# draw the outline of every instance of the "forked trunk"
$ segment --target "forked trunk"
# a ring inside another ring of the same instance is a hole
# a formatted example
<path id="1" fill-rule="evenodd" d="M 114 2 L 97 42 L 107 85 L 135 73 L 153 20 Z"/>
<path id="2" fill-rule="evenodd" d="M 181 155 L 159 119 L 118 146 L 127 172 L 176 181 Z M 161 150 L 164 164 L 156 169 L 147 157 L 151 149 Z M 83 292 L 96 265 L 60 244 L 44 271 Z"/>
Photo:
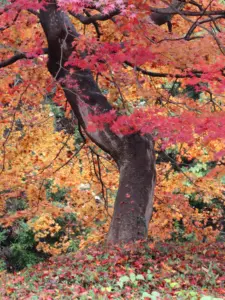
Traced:
<path id="1" fill-rule="evenodd" d="M 69 76 L 76 82 L 76 87 L 72 88 L 68 88 L 66 83 L 62 84 L 67 100 L 70 104 L 80 124 L 92 141 L 112 156 L 117 163 L 120 171 L 120 183 L 116 200 L 114 213 L 107 241 L 111 243 L 129 242 L 147 237 L 147 231 L 152 212 L 154 187 L 155 183 L 155 169 L 154 146 L 150 135 L 141 136 L 139 133 L 127 136 L 118 136 L 112 132 L 108 126 L 105 126 L 104 131 L 88 132 L 87 127 L 89 114 L 100 114 L 110 111 L 112 108 L 104 95 L 102 94 L 89 70 L 82 70 L 76 67 L 64 66 L 73 50 L 72 42 L 74 41 L 74 37 L 79 38 L 79 36 L 66 14 L 57 9 L 56 1 L 50 0 L 45 10 L 41 10 L 40 15 L 40 20 L 48 42 L 48 53 L 49 57 L 48 66 L 49 71 L 56 80 L 63 79 Z"/>

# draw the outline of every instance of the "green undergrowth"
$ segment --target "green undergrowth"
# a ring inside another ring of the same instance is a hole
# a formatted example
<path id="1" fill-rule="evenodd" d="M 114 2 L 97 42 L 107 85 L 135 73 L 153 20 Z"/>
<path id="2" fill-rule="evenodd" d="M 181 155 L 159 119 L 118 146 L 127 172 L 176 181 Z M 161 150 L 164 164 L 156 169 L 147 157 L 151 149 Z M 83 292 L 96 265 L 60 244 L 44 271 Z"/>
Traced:
<path id="1" fill-rule="evenodd" d="M 4 272 L 0 273 L 0 299 L 44 299 L 48 300 L 55 299 L 136 299 L 173 299 L 212 300 L 225 299 L 225 245 L 221 243 L 209 244 L 204 243 L 200 244 L 185 243 L 187 244 L 161 243 L 153 246 L 145 242 L 132 246 L 119 248 L 106 248 L 102 245 L 90 247 L 84 250 L 55 257 L 19 272 L 12 274 Z"/>

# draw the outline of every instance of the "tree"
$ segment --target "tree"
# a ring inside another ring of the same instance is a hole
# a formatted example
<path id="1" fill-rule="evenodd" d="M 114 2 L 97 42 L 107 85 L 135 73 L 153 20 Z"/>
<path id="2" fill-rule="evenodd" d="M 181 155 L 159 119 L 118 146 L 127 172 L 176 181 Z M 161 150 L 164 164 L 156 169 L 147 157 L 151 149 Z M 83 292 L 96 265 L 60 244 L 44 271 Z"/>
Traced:
<path id="1" fill-rule="evenodd" d="M 212 93 L 223 94 L 224 81 L 224 49 L 223 45 L 224 33 L 221 28 L 224 22 L 224 11 L 220 2 L 216 0 L 212 3 L 188 1 L 187 10 L 181 10 L 179 5 L 175 7 L 166 2 L 166 8 L 157 9 L 151 6 L 155 1 L 68 1 L 35 1 L 31 4 L 18 0 L 2 5 L 2 13 L 5 23 L 0 30 L 4 32 L 15 23 L 22 27 L 24 23 L 33 27 L 36 38 L 30 51 L 15 50 L 15 44 L 24 49 L 26 42 L 16 41 L 15 36 L 5 36 L 7 42 L 2 44 L 3 50 L 9 40 L 13 40 L 11 51 L 16 53 L 10 57 L 6 54 L 0 64 L 2 69 L 21 59 L 31 59 L 35 64 L 38 57 L 48 56 L 47 67 L 54 80 L 58 81 L 64 92 L 66 99 L 84 132 L 91 140 L 114 159 L 120 171 L 120 178 L 113 216 L 108 236 L 108 243 L 127 242 L 146 238 L 153 209 L 153 201 L 156 173 L 153 135 L 160 143 L 162 149 L 174 143 L 185 142 L 192 144 L 195 140 L 195 135 L 203 132 L 209 140 L 225 137 L 220 128 L 224 123 L 223 104 L 218 104 Z M 125 76 L 132 76 L 130 83 L 136 83 L 145 99 L 149 97 L 155 104 L 150 104 L 151 111 L 137 111 L 130 115 L 121 115 L 108 100 L 93 75 L 99 76 L 102 86 L 109 86 L 110 82 L 106 75 L 110 75 L 112 83 L 117 90 L 122 106 L 128 109 L 128 104 L 123 98 L 117 79 L 123 81 L 123 87 L 129 86 L 129 79 Z M 173 103 L 171 99 L 172 90 L 180 80 L 182 88 L 188 85 L 194 85 L 196 89 L 210 96 L 206 110 L 200 103 L 182 98 L 182 103 L 174 103 L 177 107 L 163 111 L 164 106 Z M 176 14 L 175 24 L 178 29 L 174 36 L 169 37 L 163 27 L 158 35 L 158 25 L 166 23 L 153 20 L 156 25 L 152 24 L 149 17 L 150 9 L 156 14 L 168 14 L 169 6 L 169 20 Z M 166 79 L 167 83 L 174 82 L 170 92 L 154 99 L 151 94 L 154 84 L 146 83 L 145 76 L 152 78 Z M 111 22 L 113 37 L 112 41 L 104 40 L 100 23 L 106 21 Z M 94 26 L 95 31 L 89 30 L 86 36 L 81 29 L 89 24 Z M 222 114 L 215 109 L 212 115 L 212 107 L 221 107 Z M 200 39 L 204 40 L 205 50 L 201 46 Z M 189 49 L 189 53 L 183 53 L 184 46 Z M 195 58 L 196 53 L 200 53 L 198 63 Z M 22 104 L 20 100 L 15 111 Z M 31 36 L 27 36 L 27 41 L 31 41 Z M 150 67 L 156 71 L 146 71 Z M 1 167 L 4 171 L 4 159 Z M 169 62 L 173 71 L 168 68 Z M 213 53 L 216 44 L 217 50 Z M 178 50 L 176 42 L 180 46 Z"/>

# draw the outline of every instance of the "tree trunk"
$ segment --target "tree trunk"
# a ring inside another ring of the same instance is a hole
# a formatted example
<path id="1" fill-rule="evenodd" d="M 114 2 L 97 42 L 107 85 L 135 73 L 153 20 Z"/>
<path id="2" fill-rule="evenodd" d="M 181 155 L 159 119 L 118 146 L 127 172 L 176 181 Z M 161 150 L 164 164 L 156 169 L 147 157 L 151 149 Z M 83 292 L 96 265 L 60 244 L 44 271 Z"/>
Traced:
<path id="1" fill-rule="evenodd" d="M 128 242 L 143 239 L 147 236 L 149 222 L 151 218 L 153 206 L 153 197 L 155 182 L 155 168 L 154 145 L 150 136 L 142 136 L 138 134 L 136 134 L 125 137 L 123 147 L 120 148 L 120 164 L 119 162 L 120 178 L 119 187 L 114 208 L 114 212 L 107 240 L 109 243 Z"/>
<path id="2" fill-rule="evenodd" d="M 72 45 L 74 37 L 79 38 L 79 35 L 70 21 L 67 15 L 57 9 L 56 1 L 50 0 L 45 10 L 40 10 L 40 20 L 48 42 L 48 68 L 53 77 L 58 80 L 64 79 L 69 76 L 76 81 L 76 87 L 72 88 L 68 88 L 66 82 L 61 83 L 66 97 L 72 108 L 80 124 L 91 139 L 95 143 L 102 149 L 111 155 L 118 165 L 120 173 L 120 182 L 113 216 L 107 241 L 111 243 L 128 242 L 145 238 L 147 234 L 148 225 L 151 217 L 153 204 L 153 197 L 155 182 L 155 166 L 154 147 L 152 139 L 150 135 L 143 136 L 137 133 L 129 136 L 118 136 L 111 131 L 109 126 L 105 126 L 104 131 L 88 132 L 87 127 L 89 114 L 101 114 L 109 111 L 113 108 L 101 92 L 94 79 L 90 70 L 82 70 L 76 67 L 72 67 L 64 66 L 74 49 Z"/>

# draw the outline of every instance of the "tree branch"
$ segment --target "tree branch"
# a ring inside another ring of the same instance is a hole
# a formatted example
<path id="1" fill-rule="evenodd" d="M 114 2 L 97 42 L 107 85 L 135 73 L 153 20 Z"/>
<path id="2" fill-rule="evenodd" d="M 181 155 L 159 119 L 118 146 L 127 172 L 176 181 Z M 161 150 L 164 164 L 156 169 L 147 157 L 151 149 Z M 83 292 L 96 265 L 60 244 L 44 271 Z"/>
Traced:
<path id="1" fill-rule="evenodd" d="M 79 39 L 79 34 L 65 12 L 58 10 L 56 1 L 49 0 L 45 10 L 40 10 L 40 21 L 47 38 L 49 51 L 48 56 L 49 58 L 47 66 L 49 71 L 56 80 L 64 80 L 61 84 L 68 102 L 71 106 L 73 111 L 82 127 L 90 138 L 93 141 L 101 148 L 108 153 L 118 162 L 119 154 L 118 149 L 122 144 L 121 138 L 111 131 L 109 126 L 107 124 L 103 131 L 90 131 L 88 127 L 89 123 L 89 119 L 91 115 L 98 115 L 108 113 L 112 110 L 112 107 L 105 96 L 102 93 L 93 77 L 90 69 L 81 69 L 75 66 L 72 68 L 66 64 L 71 54 L 74 50 L 74 40 L 75 38 Z M 68 86 L 66 79 L 68 77 L 77 84 L 74 87 Z M 81 57 L 85 57 L 85 53 L 78 53 Z"/>
<path id="2" fill-rule="evenodd" d="M 85 16 L 81 14 L 77 14 L 71 11 L 69 13 L 74 17 L 79 20 L 82 24 L 87 25 L 93 23 L 97 21 L 104 21 L 108 20 L 117 15 L 120 14 L 121 11 L 119 9 L 115 9 L 107 14 L 97 14 L 90 16 Z"/>
<path id="3" fill-rule="evenodd" d="M 95 29 L 97 36 L 98 41 L 99 40 L 102 34 L 101 33 L 99 27 L 99 23 L 98 25 L 97 21 L 93 21 L 92 23 L 95 28 Z M 86 9 L 85 11 L 85 15 L 86 13 L 87 17 L 91 18 L 92 16 Z"/>
<path id="4" fill-rule="evenodd" d="M 147 75 L 153 77 L 159 77 L 163 78 L 168 77 L 173 77 L 178 79 L 179 78 L 190 78 L 194 77 L 191 75 L 187 75 L 175 74 L 175 75 L 171 73 L 164 73 L 148 71 L 140 67 L 136 66 L 131 63 L 127 61 L 125 61 L 125 64 L 133 68 L 137 71 L 142 73 L 143 75 Z M 199 76 L 203 73 L 200 71 L 194 71 L 195 76 Z"/>
<path id="5" fill-rule="evenodd" d="M 31 56 L 27 54 L 29 53 L 25 53 L 21 52 L 22 53 L 18 53 L 9 58 L 5 60 L 0 62 L 0 68 L 2 68 L 10 65 L 14 63 L 19 60 L 24 59 L 33 59 L 37 57 L 35 56 Z M 39 55 L 47 54 L 49 49 L 45 48 L 43 49 L 43 53 Z"/>
<path id="6" fill-rule="evenodd" d="M 203 16 L 202 13 L 203 12 L 196 12 L 182 10 L 184 11 L 180 12 L 179 10 L 179 13 L 176 9 L 172 9 L 172 7 L 169 12 L 168 12 L 167 8 L 160 8 L 150 7 L 151 11 L 154 12 L 161 14 L 165 14 L 167 15 L 169 13 L 171 15 L 181 14 L 187 16 Z M 214 11 L 205 11 L 204 16 L 206 16 L 221 15 L 225 17 L 225 10 L 216 10 Z"/>
<path id="7" fill-rule="evenodd" d="M 20 13 L 20 12 L 19 10 L 16 14 L 16 15 L 12 21 L 12 23 L 7 25 L 3 27 L 0 27 L 0 32 L 5 30 L 12 26 L 17 20 Z"/>
<path id="8" fill-rule="evenodd" d="M 184 38 L 185 40 L 189 40 L 191 36 L 191 35 L 194 31 L 196 28 L 197 27 L 202 24 L 210 22 L 214 22 L 219 19 L 224 18 L 225 18 L 225 16 L 223 16 L 219 15 L 221 16 L 212 17 L 205 19 L 201 21 L 198 21 L 192 24 L 192 25 L 188 31 Z"/>

